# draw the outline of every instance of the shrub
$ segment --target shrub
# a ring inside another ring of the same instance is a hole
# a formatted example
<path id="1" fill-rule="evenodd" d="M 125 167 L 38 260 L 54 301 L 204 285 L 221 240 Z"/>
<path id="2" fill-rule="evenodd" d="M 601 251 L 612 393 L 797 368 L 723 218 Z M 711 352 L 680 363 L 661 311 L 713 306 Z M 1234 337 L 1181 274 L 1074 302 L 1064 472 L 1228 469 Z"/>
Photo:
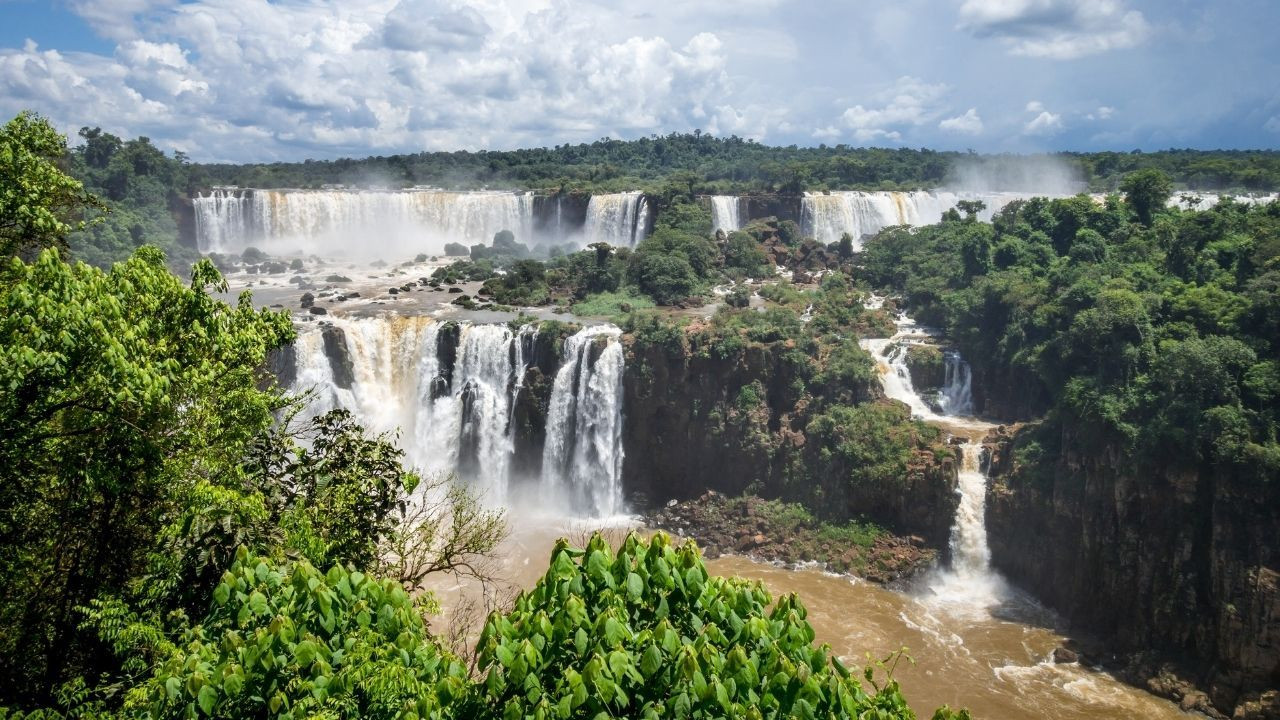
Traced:
<path id="1" fill-rule="evenodd" d="M 676 547 L 660 532 L 648 542 L 631 533 L 615 555 L 598 533 L 582 551 L 561 540 L 554 548 L 549 571 L 531 592 L 521 595 L 511 613 L 489 617 L 478 648 L 489 716 L 587 718 L 599 716 L 661 718 L 861 717 L 914 718 L 892 679 L 876 694 L 868 694 L 826 645 L 814 647 L 814 631 L 805 619 L 806 610 L 795 595 L 784 595 L 770 609 L 771 597 L 761 583 L 710 576 L 694 543 Z"/>

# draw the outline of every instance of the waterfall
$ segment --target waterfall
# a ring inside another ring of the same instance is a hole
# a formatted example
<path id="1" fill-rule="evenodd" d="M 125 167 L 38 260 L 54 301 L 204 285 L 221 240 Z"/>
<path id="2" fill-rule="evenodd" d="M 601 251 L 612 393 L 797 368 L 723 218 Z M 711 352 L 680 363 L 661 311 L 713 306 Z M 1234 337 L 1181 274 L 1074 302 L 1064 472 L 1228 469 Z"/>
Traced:
<path id="1" fill-rule="evenodd" d="M 455 192 L 435 190 L 373 191 L 339 190 L 243 190 L 217 188 L 194 199 L 198 248 L 203 252 L 238 253 L 252 246 L 274 255 L 315 254 L 328 256 L 397 257 L 423 252 L 442 252 L 444 242 L 489 243 L 498 231 L 510 230 L 519 242 L 531 242 L 534 216 L 532 192 Z"/>
<path id="2" fill-rule="evenodd" d="M 515 456 L 515 410 L 533 354 L 538 329 L 530 324 L 513 331 L 508 325 L 443 322 L 429 317 L 384 316 L 358 319 L 337 316 L 325 324 L 300 327 L 296 344 L 297 369 L 293 392 L 313 391 L 308 417 L 337 408 L 349 409 L 370 432 L 397 432 L 408 464 L 430 474 L 455 472 L 489 503 L 500 504 L 508 500 Z M 555 376 L 547 419 L 540 493 L 567 500 L 573 512 L 598 517 L 621 512 L 623 350 L 618 327 L 596 326 L 582 330 L 565 341 L 563 362 Z"/>
<path id="3" fill-rule="evenodd" d="M 456 471 L 491 503 L 505 501 L 514 446 L 512 413 L 526 368 L 523 349 L 525 337 L 535 332 L 530 325 L 514 332 L 505 325 L 450 324 L 423 317 L 382 317 L 354 319 L 334 317 L 329 328 L 307 328 L 300 331 L 296 344 L 299 369 L 294 391 L 315 390 L 314 414 L 341 406 L 352 412 L 367 429 L 376 432 L 399 432 L 408 464 L 433 473 Z M 349 389 L 336 380 L 335 365 L 349 363 L 352 377 Z M 340 333 L 340 339 L 329 345 L 322 338 L 325 332 Z"/>
<path id="4" fill-rule="evenodd" d="M 960 357 L 959 352 L 952 350 L 944 352 L 945 370 L 945 382 L 939 399 L 944 415 L 955 416 L 970 416 L 974 413 L 971 388 L 971 369 L 968 363 Z"/>
<path id="5" fill-rule="evenodd" d="M 885 396 L 908 404 L 914 415 L 966 440 L 961 446 L 962 462 L 958 474 L 957 491 L 959 499 L 950 537 L 951 567 L 935 575 L 929 587 L 933 599 L 954 613 L 985 616 L 1007 595 L 1003 581 L 990 567 L 990 553 L 985 525 L 986 475 L 981 440 L 995 426 L 972 418 L 971 373 L 969 366 L 956 351 L 945 351 L 946 379 L 941 398 L 941 413 L 934 412 L 914 388 L 906 361 L 909 345 L 931 342 L 937 332 L 920 326 L 903 314 L 897 321 L 897 331 L 892 338 L 864 339 L 859 344 L 877 360 Z M 876 305 L 884 299 L 872 298 Z"/>
<path id="6" fill-rule="evenodd" d="M 543 456 L 543 486 L 557 489 L 567 497 L 573 509 L 599 517 L 613 515 L 621 511 L 622 431 L 622 380 L 624 361 L 619 329 L 611 326 L 598 326 L 582 330 L 565 341 L 563 362 L 555 377 L 547 420 L 547 434 Z"/>
<path id="7" fill-rule="evenodd" d="M 586 243 L 605 242 L 616 247 L 633 247 L 647 236 L 649 225 L 649 204 L 644 195 L 638 192 L 592 195 L 587 206 L 584 234 Z"/>
<path id="8" fill-rule="evenodd" d="M 1032 198 L 1034 193 L 989 192 L 981 193 L 961 193 L 941 191 L 880 192 L 843 191 L 826 193 L 804 193 L 801 209 L 801 229 L 803 234 L 825 244 L 835 242 L 845 233 L 851 234 L 856 249 L 861 249 L 861 238 L 865 235 L 877 233 L 884 228 L 897 225 L 919 225 L 938 223 L 945 212 L 953 208 L 962 200 L 975 200 L 983 202 L 987 206 L 977 215 L 980 220 L 989 220 L 1004 206 L 1015 200 Z"/>
<path id="9" fill-rule="evenodd" d="M 741 229 L 740 212 L 740 204 L 738 196 L 729 196 L 717 195 L 711 197 L 711 201 L 714 230 L 722 230 L 727 233 Z"/>

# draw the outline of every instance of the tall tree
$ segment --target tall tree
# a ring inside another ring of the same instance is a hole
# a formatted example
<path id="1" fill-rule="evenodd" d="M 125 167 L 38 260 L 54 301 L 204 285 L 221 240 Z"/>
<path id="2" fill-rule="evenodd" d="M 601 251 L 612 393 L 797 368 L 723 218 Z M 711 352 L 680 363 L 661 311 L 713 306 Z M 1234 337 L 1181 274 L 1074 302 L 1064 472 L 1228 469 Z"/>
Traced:
<path id="1" fill-rule="evenodd" d="M 66 139 L 45 118 L 25 110 L 6 124 L 0 132 L 0 257 L 19 255 L 32 258 L 41 248 L 54 247 L 65 250 L 69 233 L 85 226 L 80 216 L 87 207 L 101 207 L 101 202 L 84 190 L 83 184 L 63 171 L 67 150 Z"/>

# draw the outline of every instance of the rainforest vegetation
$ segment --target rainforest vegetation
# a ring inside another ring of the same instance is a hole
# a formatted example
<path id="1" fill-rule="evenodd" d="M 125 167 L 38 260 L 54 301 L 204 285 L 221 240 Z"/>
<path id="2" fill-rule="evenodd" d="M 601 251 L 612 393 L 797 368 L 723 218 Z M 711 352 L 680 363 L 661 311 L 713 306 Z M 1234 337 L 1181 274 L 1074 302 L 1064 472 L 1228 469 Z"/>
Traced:
<path id="1" fill-rule="evenodd" d="M 1164 207 L 1171 183 L 1161 171 L 1145 170 L 1126 177 L 1118 194 L 1101 205 L 1084 196 L 1058 200 L 1036 199 L 1007 206 L 988 224 L 954 214 L 932 227 L 890 229 L 866 245 L 859 277 L 871 286 L 902 294 L 913 316 L 941 328 L 988 382 L 986 410 L 997 417 L 1049 417 L 1038 437 L 1020 450 L 1025 461 L 1056 459 L 1063 426 L 1072 428 L 1079 447 L 1119 446 L 1132 469 L 1174 465 L 1230 468 L 1265 483 L 1280 480 L 1280 264 L 1280 203 L 1252 206 L 1227 201 L 1199 213 Z"/>
<path id="2" fill-rule="evenodd" d="M 92 191 L 105 185 L 117 202 L 157 207 L 166 185 L 182 179 L 144 140 L 123 144 L 86 138 L 111 150 L 89 184 L 65 173 L 85 161 L 83 147 L 69 165 L 65 140 L 41 118 L 23 113 L 0 132 L 0 246 L 0 566 L 9 580 L 0 588 L 0 718 L 330 717 L 334 718 L 523 717 L 913 717 L 895 683 L 872 664 L 858 675 L 817 645 L 798 597 L 772 597 L 757 583 L 709 576 L 694 544 L 629 537 L 616 552 L 597 535 L 582 549 L 556 544 L 544 579 L 506 611 L 491 614 L 476 648 L 445 643 L 434 596 L 419 585 L 435 572 L 473 573 L 471 559 L 494 552 L 506 521 L 446 478 L 420 478 L 388 436 L 370 435 L 343 411 L 314 415 L 307 396 L 288 396 L 264 370 L 270 353 L 294 339 L 289 314 L 254 308 L 247 292 L 233 306 L 211 296 L 227 284 L 208 259 L 196 260 L 186 282 L 168 271 L 163 251 L 144 245 L 106 271 L 78 260 L 72 237 L 97 237 L 111 253 L 164 231 L 159 216 L 136 215 L 139 232 L 93 234 L 115 222 Z M 683 292 L 712 276 L 715 253 L 702 216 L 677 204 L 652 243 L 637 248 L 634 283 L 649 292 Z M 728 317 L 718 332 L 721 344 L 798 333 L 794 313 Z M 828 362 L 829 383 L 868 367 Z M 843 284 L 830 290 L 837 306 L 850 307 L 857 298 Z M 968 717 L 943 708 L 935 718 Z"/>

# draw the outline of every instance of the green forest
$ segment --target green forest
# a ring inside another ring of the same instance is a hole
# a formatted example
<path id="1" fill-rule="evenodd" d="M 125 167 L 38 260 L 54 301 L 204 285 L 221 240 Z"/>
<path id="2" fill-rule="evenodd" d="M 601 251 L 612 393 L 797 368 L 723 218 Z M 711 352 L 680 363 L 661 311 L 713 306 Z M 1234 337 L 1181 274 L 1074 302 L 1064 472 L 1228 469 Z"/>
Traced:
<path id="1" fill-rule="evenodd" d="M 508 236 L 437 272 L 434 283 L 484 279 L 484 297 L 499 305 L 554 305 L 616 320 L 643 345 L 673 345 L 711 357 L 730 357 L 751 343 L 787 347 L 795 356 L 794 398 L 821 458 L 792 480 L 825 491 L 891 485 L 916 453 L 937 452 L 937 432 L 896 409 L 855 396 L 875 375 L 856 338 L 886 334 L 888 314 L 861 307 L 869 290 L 895 294 L 914 318 L 943 329 L 988 388 L 988 415 L 1040 421 L 1017 439 L 1017 462 L 1033 478 L 1068 451 L 1107 447 L 1134 472 L 1193 466 L 1274 484 L 1280 468 L 1280 206 L 1224 202 L 1204 212 L 1168 208 L 1165 201 L 1180 187 L 1274 189 L 1280 185 L 1280 154 L 1191 152 L 1069 155 L 1093 187 L 1116 191 L 1101 204 L 1085 196 L 1016 202 L 982 223 L 972 202 L 927 227 L 886 229 L 855 253 L 851 237 L 825 247 L 801 236 L 794 223 L 765 218 L 729 235 L 714 234 L 701 192 L 927 186 L 944 181 L 958 154 L 837 148 L 778 148 L 697 134 L 506 153 L 442 153 L 288 165 L 204 166 L 164 154 L 145 138 L 127 141 L 87 127 L 75 148 L 42 118 L 24 112 L 0 131 L 0 525 L 0 718 L 876 717 L 913 718 L 896 682 L 877 665 L 851 669 L 815 641 L 800 597 L 772 597 L 760 584 L 709 575 L 696 546 L 664 536 L 550 547 L 547 574 L 510 607 L 489 616 L 477 645 L 449 642 L 436 597 L 418 590 L 425 573 L 465 572 L 472 558 L 490 555 L 505 535 L 506 519 L 446 477 L 422 477 L 388 436 L 370 434 L 343 410 L 315 416 L 264 370 L 272 353 L 295 338 L 289 313 L 255 308 L 248 293 L 231 305 L 213 297 L 228 287 L 215 263 L 179 246 L 175 204 L 211 183 L 301 187 L 350 182 L 509 184 L 528 187 L 650 188 L 658 217 L 653 232 L 632 251 L 599 245 L 537 261 Z M 781 263 L 797 274 L 826 273 L 816 288 L 779 281 L 762 289 L 757 313 L 741 280 L 769 275 Z M 698 306 L 727 283 L 723 309 L 701 324 L 654 306 Z M 726 422 L 751 417 L 765 388 L 743 387 Z M 406 495 L 443 493 L 433 517 L 415 517 Z M 835 496 L 796 492 L 817 513 Z M 943 707 L 935 719 L 968 717 Z"/>
<path id="2" fill-rule="evenodd" d="M 1018 183 L 1020 163 L 1050 161 L 1070 171 L 1089 191 L 1114 191 L 1124 174 L 1141 169 L 1160 169 L 1187 190 L 1270 191 L 1280 189 L 1280 151 L 1192 151 L 1065 153 L 1037 156 L 984 155 L 905 148 L 856 148 L 845 145 L 809 147 L 775 147 L 732 136 L 726 138 L 695 132 L 629 140 L 602 139 L 592 143 L 510 151 L 438 152 L 294 163 L 198 166 L 214 184 L 269 188 L 314 188 L 327 184 L 397 187 L 413 186 L 521 188 L 595 192 L 654 190 L 669 182 L 694 184 L 699 193 L 801 192 L 842 189 L 859 190 L 905 190 L 937 187 L 956 177 L 959 168 L 972 166 L 998 183 Z"/>
<path id="3" fill-rule="evenodd" d="M 550 549 L 547 574 L 509 609 L 489 615 L 477 646 L 450 644 L 435 596 L 417 590 L 425 574 L 470 572 L 474 558 L 491 554 L 506 532 L 503 511 L 489 510 L 448 478 L 423 477 L 407 467 L 391 436 L 370 435 L 342 410 L 311 417 L 306 396 L 288 395 L 265 370 L 270 354 L 295 338 L 289 313 L 255 308 L 246 292 L 233 306 L 211 296 L 227 284 L 209 259 L 196 260 L 186 281 L 169 271 L 162 250 L 145 244 L 106 270 L 82 261 L 76 237 L 95 237 L 111 253 L 166 231 L 160 214 L 114 207 L 157 208 L 166 188 L 190 180 L 181 158 L 167 160 L 144 140 L 122 143 L 91 133 L 69 161 L 65 138 L 39 116 L 23 113 L 0 130 L 0 245 L 0 500 L 0 563 L 8 580 L 0 591 L 0 718 L 136 718 L 761 717 L 914 717 L 895 682 L 876 664 L 855 672 L 815 642 L 799 597 L 772 597 L 759 583 L 710 576 L 693 542 L 628 537 L 616 551 L 597 534 L 581 549 L 562 542 Z M 676 204 L 628 272 L 643 291 L 674 298 L 713 272 L 713 245 L 693 204 Z M 583 284 L 607 291 L 612 271 L 582 262 Z M 424 518 L 405 497 L 432 490 L 446 498 Z M 967 718 L 943 707 L 934 718 Z"/>
<path id="4" fill-rule="evenodd" d="M 1008 388 L 1016 397 L 991 396 L 987 412 L 999 417 L 1048 418 L 1040 430 L 1018 450 L 1031 469 L 1054 460 L 1063 452 L 1118 448 L 1130 471 L 1199 467 L 1239 473 L 1257 482 L 1274 483 L 1280 476 L 1280 219 L 1280 203 L 1251 206 L 1227 201 L 1201 212 L 1165 208 L 1172 183 L 1160 170 L 1144 170 L 1125 177 L 1120 194 L 1099 205 L 1086 197 L 1013 203 L 986 224 L 954 214 L 936 226 L 888 230 L 867 245 L 859 275 L 869 286 L 902 295 L 913 317 L 942 328 L 993 389 Z"/>

